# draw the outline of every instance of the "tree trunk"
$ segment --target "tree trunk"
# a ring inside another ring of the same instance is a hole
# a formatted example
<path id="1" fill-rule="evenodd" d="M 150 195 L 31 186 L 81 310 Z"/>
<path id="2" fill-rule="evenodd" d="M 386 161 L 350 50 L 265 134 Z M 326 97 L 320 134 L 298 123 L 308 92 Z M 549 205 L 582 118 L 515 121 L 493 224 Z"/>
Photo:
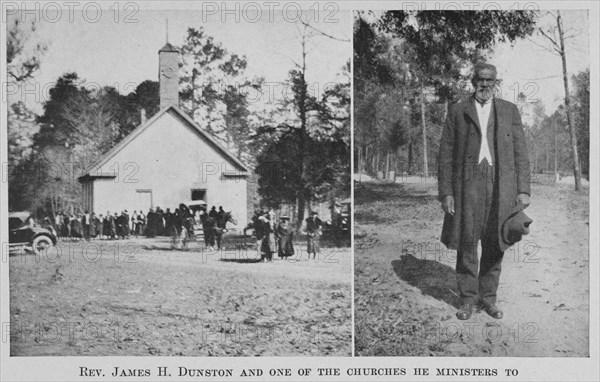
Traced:
<path id="1" fill-rule="evenodd" d="M 569 130 L 571 147 L 573 156 L 573 168 L 575 180 L 575 190 L 579 192 L 581 184 L 581 174 L 579 160 L 576 132 L 573 121 L 570 99 L 568 77 L 565 48 L 564 43 L 564 32 L 562 28 L 562 19 L 559 11 L 557 11 L 557 19 L 556 17 L 560 47 L 560 54 L 562 62 L 563 72 L 563 80 L 565 91 L 565 104 L 567 119 Z"/>
<path id="2" fill-rule="evenodd" d="M 427 133 L 425 115 L 425 100 L 424 89 L 421 84 L 421 92 L 420 96 L 421 110 L 422 132 L 423 146 L 423 163 L 424 167 L 423 169 L 425 178 L 428 176 L 428 164 L 427 141 Z"/>
<path id="3" fill-rule="evenodd" d="M 408 153 L 408 170 L 407 168 L 408 175 L 412 175 L 413 173 L 414 160 L 413 145 L 413 141 L 409 142 Z"/>
<path id="4" fill-rule="evenodd" d="M 296 233 L 299 233 L 302 226 L 302 223 L 304 219 L 304 215 L 306 206 L 306 200 L 303 198 L 298 198 L 297 201 L 297 212 L 296 229 Z"/>
<path id="5" fill-rule="evenodd" d="M 307 183 L 308 185 L 307 174 L 307 165 L 306 142 L 308 137 L 307 132 L 307 124 L 306 109 L 307 111 L 306 98 L 307 86 L 305 77 L 306 71 L 306 45 L 305 34 L 303 34 L 301 43 L 302 49 L 301 87 L 299 91 L 298 109 L 301 125 L 300 138 L 300 142 L 299 146 L 301 158 L 301 189 L 299 193 L 298 210 L 298 225 L 297 230 L 300 229 L 304 216 L 304 210 L 307 201 L 305 195 Z"/>
<path id="6" fill-rule="evenodd" d="M 386 170 L 385 177 L 388 181 L 389 173 L 390 157 L 390 153 L 388 149 L 386 155 Z"/>
<path id="7" fill-rule="evenodd" d="M 558 131 L 557 124 L 554 124 L 554 171 L 555 179 L 558 179 Z"/>
<path id="8" fill-rule="evenodd" d="M 358 155 L 358 181 L 360 184 L 361 180 L 362 171 L 363 151 L 363 147 L 361 146 L 359 146 Z"/>

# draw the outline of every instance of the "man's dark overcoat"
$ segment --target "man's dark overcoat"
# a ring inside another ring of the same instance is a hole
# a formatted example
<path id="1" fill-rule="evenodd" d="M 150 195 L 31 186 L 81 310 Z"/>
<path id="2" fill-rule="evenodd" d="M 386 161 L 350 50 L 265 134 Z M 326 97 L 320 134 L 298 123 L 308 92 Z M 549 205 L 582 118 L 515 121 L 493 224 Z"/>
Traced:
<path id="1" fill-rule="evenodd" d="M 467 245 L 478 239 L 473 236 L 473 232 L 481 227 L 474 227 L 475 190 L 473 179 L 478 164 L 481 141 L 481 131 L 473 96 L 450 107 L 441 140 L 438 161 L 438 188 L 440 201 L 447 195 L 453 195 L 455 203 L 455 215 L 445 214 L 441 240 L 449 249 L 459 249 L 460 244 Z M 495 162 L 498 202 L 498 235 L 500 250 L 505 251 L 509 246 L 500 239 L 500 232 L 502 224 L 515 208 L 518 193 L 530 194 L 530 170 L 525 138 L 519 111 L 514 104 L 494 97 L 492 114 L 495 119 Z"/>

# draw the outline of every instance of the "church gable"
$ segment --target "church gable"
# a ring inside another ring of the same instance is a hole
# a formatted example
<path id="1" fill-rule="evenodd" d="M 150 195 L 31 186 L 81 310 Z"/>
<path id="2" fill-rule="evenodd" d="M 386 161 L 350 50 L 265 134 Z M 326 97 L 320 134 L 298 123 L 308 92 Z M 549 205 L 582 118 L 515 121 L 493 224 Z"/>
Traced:
<path id="1" fill-rule="evenodd" d="M 247 175 L 248 171 L 245 165 L 218 142 L 204 131 L 183 112 L 176 107 L 172 106 L 160 111 L 151 119 L 133 131 L 112 149 L 107 152 L 80 180 L 101 177 L 109 177 L 115 174 L 115 164 L 120 163 L 121 168 L 124 164 L 133 162 L 134 166 L 147 165 L 163 160 L 167 160 L 174 164 L 181 160 L 192 160 L 204 163 L 205 167 L 212 168 L 217 164 L 221 172 L 243 176 Z M 132 167 L 131 163 L 128 167 Z"/>

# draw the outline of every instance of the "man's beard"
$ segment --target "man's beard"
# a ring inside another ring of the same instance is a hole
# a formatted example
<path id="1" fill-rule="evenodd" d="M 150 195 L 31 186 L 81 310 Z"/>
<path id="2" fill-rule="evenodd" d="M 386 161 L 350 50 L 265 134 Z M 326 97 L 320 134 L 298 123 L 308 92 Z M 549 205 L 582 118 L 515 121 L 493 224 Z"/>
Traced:
<path id="1" fill-rule="evenodd" d="M 488 87 L 484 88 L 482 87 L 477 89 L 476 88 L 476 92 L 475 96 L 477 100 L 482 101 L 486 101 L 492 98 L 493 96 L 493 89 L 492 87 Z"/>

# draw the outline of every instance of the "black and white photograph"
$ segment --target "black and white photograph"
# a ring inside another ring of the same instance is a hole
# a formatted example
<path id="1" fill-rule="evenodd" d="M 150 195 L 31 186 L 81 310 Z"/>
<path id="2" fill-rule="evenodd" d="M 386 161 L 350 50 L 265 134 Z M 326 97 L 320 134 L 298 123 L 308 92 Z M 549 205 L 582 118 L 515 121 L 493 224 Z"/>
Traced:
<path id="1" fill-rule="evenodd" d="M 229 11 L 217 3 L 184 3 L 184 8 L 153 10 L 133 2 L 111 4 L 83 3 L 70 14 L 64 7 L 38 3 L 40 13 L 23 11 L 18 3 L 4 4 L 7 56 L 8 214 L 1 214 L 9 226 L 10 252 L 5 255 L 9 267 L 10 356 L 314 356 L 350 356 L 352 347 L 351 266 L 350 95 L 351 13 L 334 7 L 305 10 L 293 4 L 284 11 L 232 3 Z"/>
<path id="2" fill-rule="evenodd" d="M 594 381 L 600 379 L 600 284 L 599 187 L 600 1 L 303 0 L 0 1 L 0 158 L 2 180 L 0 184 L 0 381 L 284 381 Z"/>
<path id="3" fill-rule="evenodd" d="M 587 10 L 526 9 L 494 11 L 362 11 L 354 13 L 354 104 L 355 298 L 355 355 L 360 356 L 540 357 L 588 357 L 590 353 L 589 322 L 590 308 L 589 224 L 590 168 L 590 63 L 589 14 Z"/>

